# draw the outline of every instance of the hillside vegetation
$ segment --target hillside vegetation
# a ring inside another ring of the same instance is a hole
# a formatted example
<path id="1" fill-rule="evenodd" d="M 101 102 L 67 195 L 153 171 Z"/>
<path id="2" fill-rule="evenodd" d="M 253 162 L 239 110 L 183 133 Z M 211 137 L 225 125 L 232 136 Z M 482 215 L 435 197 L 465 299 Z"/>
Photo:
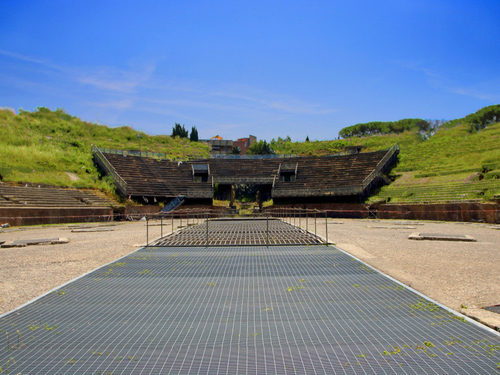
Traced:
<path id="1" fill-rule="evenodd" d="M 180 139 L 167 136 L 151 136 L 128 127 L 110 128 L 106 126 L 85 122 L 59 109 L 54 111 L 41 107 L 32 112 L 20 110 L 17 115 L 10 110 L 4 109 L 0 110 L 0 179 L 5 182 L 29 182 L 67 187 L 92 188 L 110 192 L 114 191 L 113 183 L 108 177 L 102 178 L 92 160 L 91 145 L 94 144 L 102 148 L 134 150 L 143 150 L 164 153 L 171 159 L 208 157 L 208 146 L 198 142 L 191 142 L 185 138 Z M 166 126 L 166 131 L 171 130 Z"/>
<path id="2" fill-rule="evenodd" d="M 374 122 L 343 128 L 341 133 L 347 138 L 327 141 L 291 142 L 290 137 L 273 139 L 269 144 L 277 154 L 319 155 L 328 155 L 344 152 L 348 146 L 363 146 L 362 152 L 388 149 L 396 143 L 401 147 L 397 165 L 389 173 L 394 182 L 374 192 L 367 202 L 384 200 L 392 202 L 445 202 L 457 200 L 474 200 L 489 201 L 500 193 L 500 104 L 481 109 L 475 113 L 462 118 L 446 122 L 432 122 L 419 119 L 407 119 L 394 122 Z M 33 112 L 21 111 L 17 115 L 9 110 L 0 110 L 0 178 L 5 182 L 30 182 L 69 187 L 94 188 L 109 192 L 115 191 L 112 182 L 108 177 L 101 177 L 92 159 L 91 146 L 123 150 L 138 150 L 163 153 L 172 159 L 208 158 L 209 147 L 201 143 L 167 136 L 151 136 L 128 127 L 112 128 L 82 121 L 60 109 L 54 111 L 44 108 L 39 108 Z"/>
<path id="3" fill-rule="evenodd" d="M 409 119 L 393 122 L 375 122 L 354 125 L 341 130 L 340 134 L 347 138 L 330 141 L 293 142 L 281 139 L 271 141 L 271 145 L 278 154 L 327 155 L 343 151 L 347 146 L 363 146 L 362 152 L 376 151 L 389 148 L 396 143 L 401 147 L 397 165 L 391 170 L 391 177 L 394 182 L 374 192 L 367 202 L 381 201 L 416 203 L 425 202 L 442 202 L 472 200 L 489 201 L 500 194 L 500 104 L 481 109 L 463 118 L 445 122 L 428 122 L 426 126 L 420 119 Z"/>
<path id="4" fill-rule="evenodd" d="M 371 197 L 372 201 L 383 198 L 395 202 L 445 202 L 457 200 L 479 200 L 488 201 L 500 194 L 500 123 L 492 124 L 480 131 L 471 132 L 469 124 L 465 123 L 448 129 L 443 127 L 427 140 L 423 140 L 412 144 L 402 144 L 398 165 L 392 170 L 395 181 L 391 184 L 382 188 L 376 195 Z"/>

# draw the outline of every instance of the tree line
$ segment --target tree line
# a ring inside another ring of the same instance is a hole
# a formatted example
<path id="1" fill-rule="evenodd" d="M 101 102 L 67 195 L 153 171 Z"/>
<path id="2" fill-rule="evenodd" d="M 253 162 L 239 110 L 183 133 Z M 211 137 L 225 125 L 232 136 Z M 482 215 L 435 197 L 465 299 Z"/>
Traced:
<path id="1" fill-rule="evenodd" d="M 382 122 L 378 121 L 365 123 L 356 124 L 342 129 L 339 133 L 339 137 L 344 138 L 355 137 L 359 137 L 371 135 L 396 134 L 406 131 L 415 131 L 426 132 L 432 129 L 432 125 L 431 122 L 418 118 L 416 119 L 404 119 L 396 121 Z"/>
<path id="2" fill-rule="evenodd" d="M 418 131 L 429 135 L 441 128 L 451 128 L 461 125 L 469 125 L 471 133 L 485 128 L 490 125 L 500 121 L 500 105 L 492 105 L 479 110 L 462 118 L 449 121 L 441 120 L 403 119 L 398 121 L 382 122 L 370 122 L 357 124 L 343 128 L 339 133 L 339 137 L 343 138 L 368 136 L 371 135 L 396 134 L 406 131 Z"/>
<path id="3" fill-rule="evenodd" d="M 456 126 L 463 125 L 470 125 L 470 132 L 478 131 L 485 128 L 491 124 L 496 123 L 500 121 L 500 105 L 490 105 L 492 106 L 485 107 L 477 111 L 462 118 L 449 121 L 442 125 L 445 128 L 452 128 Z"/>
<path id="4" fill-rule="evenodd" d="M 172 137 L 178 136 L 181 138 L 186 138 L 189 136 L 189 140 L 196 142 L 199 140 L 198 133 L 196 126 L 193 126 L 189 135 L 188 132 L 185 128 L 185 125 L 180 125 L 179 123 L 175 123 L 174 127 L 172 129 Z"/>

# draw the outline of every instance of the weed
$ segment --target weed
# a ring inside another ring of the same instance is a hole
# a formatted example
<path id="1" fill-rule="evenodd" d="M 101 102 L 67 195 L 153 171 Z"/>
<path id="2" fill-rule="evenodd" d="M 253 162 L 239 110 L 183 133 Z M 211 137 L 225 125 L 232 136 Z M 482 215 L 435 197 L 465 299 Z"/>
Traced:
<path id="1" fill-rule="evenodd" d="M 263 310 L 261 311 L 264 312 L 269 311 L 273 311 L 273 305 L 271 302 L 271 307 L 269 307 L 271 308 L 267 307 Z"/>
<path id="2" fill-rule="evenodd" d="M 456 320 L 460 321 L 464 323 L 467 323 L 466 319 L 462 317 L 454 315 L 453 316 L 452 318 Z"/>
<path id="3" fill-rule="evenodd" d="M 9 347 L 9 350 L 16 349 L 18 349 L 24 346 L 25 344 L 23 342 L 22 335 L 20 331 L 18 329 L 16 332 L 18 336 L 17 341 L 17 345 L 11 346 L 10 347 L 10 343 L 8 343 Z"/>
<path id="4" fill-rule="evenodd" d="M 430 311 L 432 312 L 440 310 L 439 306 L 431 302 L 427 301 L 424 299 L 420 299 L 417 303 L 410 305 L 411 308 L 415 310 Z"/>
<path id="5" fill-rule="evenodd" d="M 13 365 L 15 363 L 15 359 L 12 357 L 10 357 L 7 361 L 5 367 L 5 368 L 0 367 L 0 373 L 10 373 L 9 366 L 12 362 Z"/>
<path id="6" fill-rule="evenodd" d="M 390 351 L 385 351 L 381 354 L 384 355 L 392 355 L 399 354 L 401 353 L 401 349 L 397 346 L 393 346 L 394 350 Z"/>
<path id="7" fill-rule="evenodd" d="M 119 273 L 115 273 L 111 267 L 108 271 L 106 271 L 103 275 L 107 277 L 112 276 L 120 276 L 120 274 Z"/>
<path id="8" fill-rule="evenodd" d="M 404 286 L 400 285 L 391 286 L 385 285 L 379 285 L 378 288 L 384 290 L 388 290 L 403 291 L 407 289 Z"/>
<path id="9" fill-rule="evenodd" d="M 369 267 L 363 264 L 362 264 L 356 268 L 361 269 L 369 273 L 376 273 L 376 271 Z"/>
<path id="10" fill-rule="evenodd" d="M 290 286 L 289 288 L 285 289 L 290 292 L 302 289 L 305 289 L 305 287 L 301 285 L 296 285 L 298 286 Z"/>
<path id="11" fill-rule="evenodd" d="M 44 328 L 47 330 L 51 331 L 55 329 L 57 329 L 57 325 L 55 325 L 52 327 L 51 328 L 48 324 L 44 324 Z"/>

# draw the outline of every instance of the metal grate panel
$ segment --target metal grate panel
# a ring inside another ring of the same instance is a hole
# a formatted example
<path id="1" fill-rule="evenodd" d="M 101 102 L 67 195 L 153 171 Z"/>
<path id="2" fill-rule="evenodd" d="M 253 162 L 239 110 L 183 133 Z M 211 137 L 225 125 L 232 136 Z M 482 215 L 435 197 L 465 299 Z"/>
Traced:
<path id="1" fill-rule="evenodd" d="M 334 247 L 319 246 L 231 247 L 155 247 L 145 248 L 82 277 L 14 312 L 0 318 L 0 367 L 16 374 L 356 374 L 477 374 L 496 373 L 499 361 L 500 337 L 433 304 Z"/>
<path id="2" fill-rule="evenodd" d="M 189 227 L 162 238 L 153 243 L 152 246 L 196 246 L 259 245 L 287 245 L 322 244 L 323 242 L 320 238 L 302 229 L 279 220 L 273 219 L 250 219 L 246 220 L 210 220 L 198 225 Z"/>

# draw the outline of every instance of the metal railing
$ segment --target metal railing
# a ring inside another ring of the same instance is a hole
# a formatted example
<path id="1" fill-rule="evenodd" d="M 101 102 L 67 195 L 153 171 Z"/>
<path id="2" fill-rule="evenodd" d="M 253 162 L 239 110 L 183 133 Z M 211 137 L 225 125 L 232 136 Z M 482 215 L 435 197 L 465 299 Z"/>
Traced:
<path id="1" fill-rule="evenodd" d="M 374 179 L 378 176 L 382 169 L 386 167 L 386 165 L 393 156 L 398 153 L 400 149 L 398 144 L 396 143 L 390 148 L 386 154 L 379 162 L 376 166 L 374 170 L 363 180 L 362 185 L 362 190 L 363 190 L 372 183 Z"/>
<path id="2" fill-rule="evenodd" d="M 92 152 L 94 156 L 95 161 L 103 168 L 105 172 L 112 175 L 116 186 L 124 196 L 127 196 L 127 184 L 124 179 L 120 176 L 112 165 L 103 154 L 99 148 L 93 145 L 92 146 Z"/>
<path id="3" fill-rule="evenodd" d="M 243 160 L 268 159 L 291 158 L 299 157 L 299 155 L 297 154 L 280 154 L 258 155 L 238 155 L 216 154 L 211 154 L 209 157 L 212 159 L 239 159 Z"/>
<path id="4" fill-rule="evenodd" d="M 273 239 L 270 238 L 270 233 L 274 236 L 277 234 L 269 227 L 269 222 L 273 220 L 278 220 L 291 226 L 300 232 L 309 235 L 316 240 L 306 244 L 318 244 L 329 245 L 328 220 L 329 211 L 325 210 L 294 208 L 278 208 L 268 210 L 263 213 L 255 213 L 247 215 L 233 215 L 226 211 L 216 210 L 211 209 L 177 210 L 166 213 L 162 212 L 157 214 L 147 214 L 142 216 L 142 220 L 146 220 L 146 246 L 166 246 L 157 244 L 160 239 L 166 239 L 177 234 L 180 230 L 197 225 L 203 225 L 204 231 L 203 238 L 200 240 L 200 232 L 198 229 L 197 246 L 218 246 L 213 244 L 213 239 L 216 235 L 220 236 L 217 230 L 212 231 L 214 223 L 219 220 L 226 219 L 232 219 L 239 220 L 243 219 L 254 220 L 266 220 L 266 225 L 265 229 L 262 233 L 264 242 L 256 244 L 252 243 L 245 244 L 239 243 L 238 246 L 246 246 L 259 245 L 268 246 L 273 245 Z M 160 236 L 150 242 L 150 235 L 151 231 L 154 226 L 160 226 Z M 325 238 L 318 235 L 318 226 L 324 225 Z M 164 233 L 164 227 L 171 229 Z"/>
<path id="5" fill-rule="evenodd" d="M 126 156 L 134 156 L 159 159 L 174 161 L 197 160 L 204 160 L 208 157 L 201 155 L 192 155 L 191 157 L 181 158 L 179 159 L 167 156 L 167 154 L 158 152 L 143 151 L 135 150 L 121 150 L 104 148 L 100 148 L 94 145 L 91 147 L 98 149 L 103 153 Z"/>
<path id="6" fill-rule="evenodd" d="M 186 197 L 182 196 L 178 196 L 168 203 L 161 211 L 162 212 L 169 212 L 171 211 L 178 206 L 179 206 L 184 199 Z"/>

